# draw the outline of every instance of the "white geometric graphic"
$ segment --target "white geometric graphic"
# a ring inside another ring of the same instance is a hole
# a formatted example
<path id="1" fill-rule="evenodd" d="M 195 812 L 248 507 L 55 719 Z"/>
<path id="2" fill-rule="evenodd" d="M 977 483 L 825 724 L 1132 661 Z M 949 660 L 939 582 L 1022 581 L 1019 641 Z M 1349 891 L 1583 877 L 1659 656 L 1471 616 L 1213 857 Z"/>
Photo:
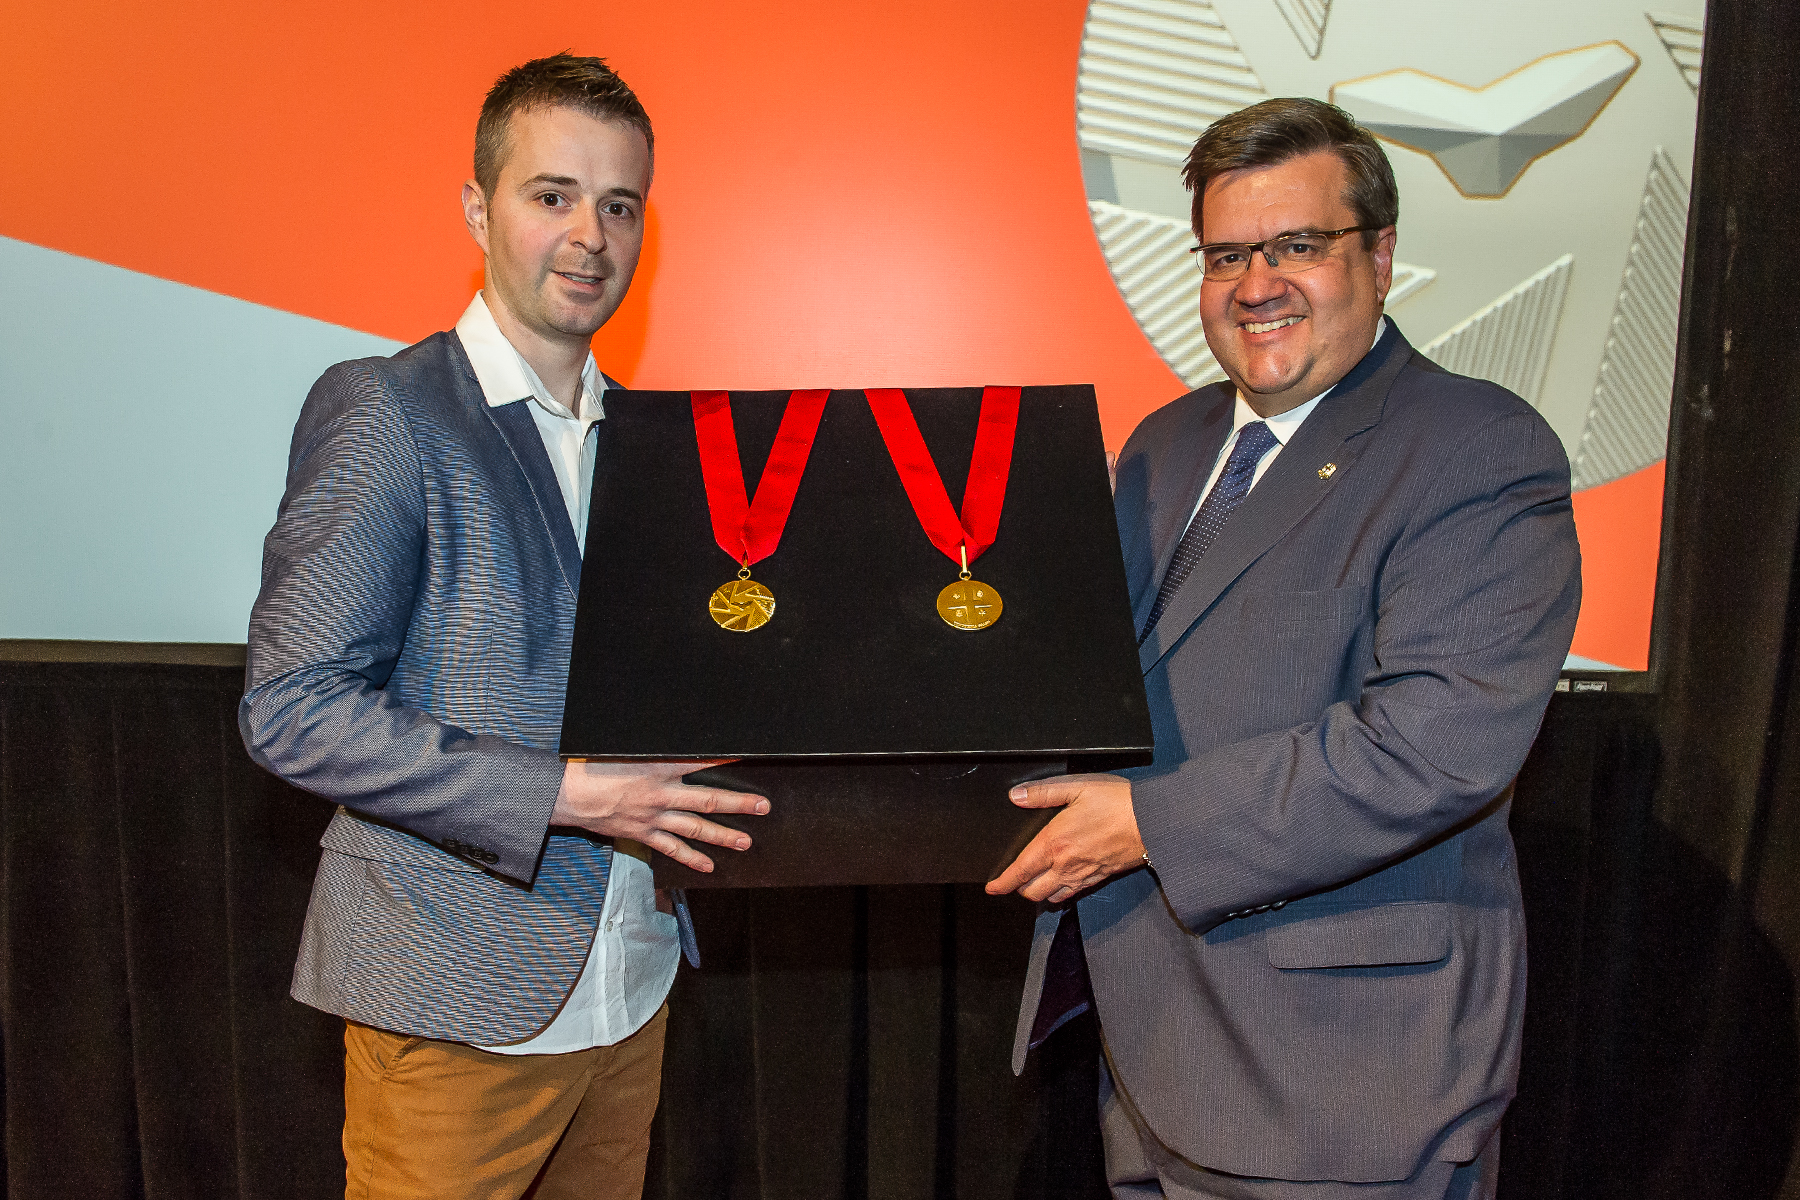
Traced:
<path id="1" fill-rule="evenodd" d="M 1663 12 L 1649 12 L 1645 15 L 1691 89 L 1696 95 L 1700 80 L 1703 43 L 1703 21 L 1699 18 Z"/>
<path id="2" fill-rule="evenodd" d="M 1325 27 L 1328 21 L 1331 0 L 1274 0 L 1310 58 L 1317 59 L 1321 51 Z"/>
<path id="3" fill-rule="evenodd" d="M 1622 477 L 1660 460 L 1666 454 L 1688 205 L 1688 187 L 1661 146 L 1654 150 L 1634 235 L 1592 399 L 1572 467 L 1575 489 L 1589 488 Z"/>
<path id="4" fill-rule="evenodd" d="M 1090 214 L 1114 279 L 1133 316 L 1163 360 L 1191 389 L 1226 378 L 1206 343 L 1198 306 L 1202 277 L 1187 249 L 1193 243 L 1192 230 L 1185 221 L 1133 211 L 1105 201 L 1089 200 Z M 1393 307 L 1431 282 L 1437 273 L 1429 268 L 1396 262 L 1387 307 Z"/>
<path id="5" fill-rule="evenodd" d="M 1195 0 L 1093 0 L 1084 30 L 1078 73 L 1077 116 L 1080 145 L 1085 149 L 1179 167 L 1200 132 L 1218 118 L 1266 98 L 1265 90 L 1211 4 Z"/>
<path id="6" fill-rule="evenodd" d="M 398 342 L 11 239 L 0 242 L 0 460 L 0 638 L 241 643 L 260 576 L 262 539 L 277 513 L 294 419 L 312 382 L 332 362 L 395 352 Z M 129 315 L 94 337 L 97 297 L 113 312 Z M 105 397 L 103 412 L 72 397 Z"/>
<path id="7" fill-rule="evenodd" d="M 1422 349 L 1422 353 L 1449 371 L 1502 384 L 1536 407 L 1565 299 L 1574 256 L 1566 254 L 1445 332 Z"/>
<path id="8" fill-rule="evenodd" d="M 1580 136 L 1638 67 L 1638 56 L 1615 40 L 1542 57 L 1478 89 L 1408 68 L 1341 83 L 1331 88 L 1331 99 L 1380 137 L 1430 156 L 1464 196 L 1475 198 L 1503 197 L 1533 161 Z"/>
<path id="9" fill-rule="evenodd" d="M 1089 200 L 1090 213 L 1113 278 L 1137 322 L 1165 363 L 1192 389 L 1226 378 L 1206 344 L 1199 311 L 1199 294 L 1202 277 L 1187 249 L 1193 242 L 1192 230 L 1185 221 L 1134 212 L 1103 201 Z"/>

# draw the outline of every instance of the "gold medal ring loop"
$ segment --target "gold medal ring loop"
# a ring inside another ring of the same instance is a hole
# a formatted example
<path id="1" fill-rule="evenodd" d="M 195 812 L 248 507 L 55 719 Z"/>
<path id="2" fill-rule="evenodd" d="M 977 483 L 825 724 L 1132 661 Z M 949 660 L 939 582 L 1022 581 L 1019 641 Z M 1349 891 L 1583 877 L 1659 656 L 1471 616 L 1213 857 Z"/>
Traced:
<path id="1" fill-rule="evenodd" d="M 751 572 L 748 560 L 747 549 L 743 559 L 743 564 L 738 574 L 739 580 L 748 580 L 751 576 Z"/>
<path id="2" fill-rule="evenodd" d="M 966 581 L 972 578 L 968 565 L 966 542 L 959 544 L 961 554 L 962 566 L 959 577 L 962 580 Z"/>

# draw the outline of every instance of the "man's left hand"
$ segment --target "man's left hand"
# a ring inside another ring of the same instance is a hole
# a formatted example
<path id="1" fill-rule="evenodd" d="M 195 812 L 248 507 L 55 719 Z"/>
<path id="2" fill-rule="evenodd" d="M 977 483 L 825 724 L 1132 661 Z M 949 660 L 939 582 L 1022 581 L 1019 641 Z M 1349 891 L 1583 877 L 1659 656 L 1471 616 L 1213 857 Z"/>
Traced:
<path id="1" fill-rule="evenodd" d="M 1120 776 L 1108 774 L 1079 774 L 1052 778 L 1012 788 L 1009 799 L 1024 808 L 1062 807 L 1001 875 L 986 885 L 987 893 L 997 895 L 1016 891 L 1028 900 L 1058 903 L 1119 873 L 1143 865 L 1145 850 L 1132 807 L 1130 781 Z"/>

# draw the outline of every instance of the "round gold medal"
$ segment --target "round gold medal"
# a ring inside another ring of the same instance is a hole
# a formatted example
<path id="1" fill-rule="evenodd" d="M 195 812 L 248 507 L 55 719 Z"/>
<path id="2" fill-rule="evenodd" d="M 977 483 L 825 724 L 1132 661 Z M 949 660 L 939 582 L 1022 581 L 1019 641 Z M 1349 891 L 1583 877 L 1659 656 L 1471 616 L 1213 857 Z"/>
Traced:
<path id="1" fill-rule="evenodd" d="M 1003 601 L 993 586 L 965 577 L 941 590 L 937 599 L 937 610 L 941 618 L 954 628 L 964 630 L 978 630 L 987 628 L 999 619 L 1003 610 Z"/>
<path id="2" fill-rule="evenodd" d="M 711 596 L 709 606 L 710 615 L 720 627 L 730 631 L 745 632 L 757 629 L 769 622 L 775 610 L 775 598 L 766 587 L 748 578 L 747 574 L 718 588 Z"/>

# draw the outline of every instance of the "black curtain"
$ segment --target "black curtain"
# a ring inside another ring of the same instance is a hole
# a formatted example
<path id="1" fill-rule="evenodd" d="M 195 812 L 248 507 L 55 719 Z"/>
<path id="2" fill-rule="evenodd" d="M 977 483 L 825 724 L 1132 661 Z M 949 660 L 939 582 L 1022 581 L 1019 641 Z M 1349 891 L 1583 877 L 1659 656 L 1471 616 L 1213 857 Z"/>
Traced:
<path id="1" fill-rule="evenodd" d="M 1617 729 L 1617 749 L 1597 751 L 1594 823 L 1520 834 L 1532 944 L 1532 998 L 1527 1020 L 1526 1067 L 1534 1089 L 1508 1120 L 1534 1162 L 1532 1192 L 1502 1176 L 1511 1195 L 1666 1200 L 1695 1197 L 1799 1198 L 1800 1036 L 1794 981 L 1800 958 L 1800 490 L 1800 328 L 1787 303 L 1793 269 L 1784 248 L 1800 186 L 1800 7 L 1789 0 L 1716 0 L 1708 5 L 1652 656 L 1657 692 L 1644 721 Z M 1608 797 L 1648 790 L 1654 804 L 1621 822 Z M 1564 731 L 1552 720 L 1532 756 L 1541 762 Z"/>
<path id="2" fill-rule="evenodd" d="M 245 758 L 235 727 L 239 667 L 0 662 L 0 1012 L 7 1196 L 267 1200 L 328 1196 L 341 1189 L 341 1026 L 285 997 L 327 805 L 262 773 Z M 747 1200 L 1005 1197 L 1059 1200 L 1105 1196 L 1095 1115 L 1097 1032 L 1088 1019 L 1064 1027 L 1016 1080 L 1007 1066 L 1032 914 L 1030 905 L 960 886 L 692 892 L 707 965 L 678 977 L 647 1196 Z M 1514 814 L 1533 946 L 1521 1095 L 1508 1118 L 1503 1195 L 1531 1199 L 1634 1194 L 1631 1147 L 1664 1143 L 1681 1114 L 1684 1073 L 1665 1068 L 1648 1087 L 1642 1065 L 1681 1066 L 1705 1044 L 1687 989 L 1705 941 L 1671 942 L 1671 913 L 1713 912 L 1724 884 L 1659 831 L 1650 808 L 1658 768 L 1652 695 L 1559 695 L 1519 785 Z M 1744 1001 L 1776 1016 L 1743 1087 L 1750 1095 L 1791 1095 L 1795 1075 L 1788 975 L 1766 955 Z"/>
<path id="3" fill-rule="evenodd" d="M 1673 867 L 1650 878 L 1657 921 L 1644 936 L 1644 1000 L 1679 1037 L 1644 1045 L 1647 1073 L 1669 1079 L 1667 1112 L 1645 1112 L 1637 1128 L 1646 1185 L 1634 1195 L 1656 1197 L 1707 1195 L 1800 1197 L 1793 1152 L 1799 1111 L 1794 1077 L 1771 1078 L 1768 1058 L 1791 1060 L 1797 1035 L 1792 978 L 1800 954 L 1800 634 L 1800 340 L 1790 304 L 1794 269 L 1784 248 L 1800 191 L 1800 7 L 1789 0 L 1713 0 L 1708 11 L 1676 380 L 1655 635 L 1664 777 L 1656 798 L 1656 827 Z"/>
<path id="4" fill-rule="evenodd" d="M 245 757 L 235 724 L 241 667 L 0 661 L 0 1049 L 3 1053 L 6 1195 L 16 1197 L 281 1200 L 342 1194 L 341 1023 L 287 999 L 287 984 L 329 805 L 262 772 Z M 693 893 L 707 968 L 678 977 L 647 1196 L 662 1197 L 1085 1197 L 1105 1194 L 1093 1111 L 1098 1044 L 1091 1023 L 1074 1025 L 1018 1080 L 1009 1072 L 1010 1047 L 1032 917 L 1030 905 L 965 886 Z"/>
<path id="5" fill-rule="evenodd" d="M 664 1104 L 658 1119 L 648 1197 L 776 1200 L 788 1197 L 899 1198 L 1010 1197 L 1078 1200 L 1106 1196 L 1095 1115 L 1098 1045 L 1091 1021 L 1046 1046 L 1024 1077 L 1014 1079 L 1008 1063 L 1032 919 L 1032 906 L 1013 898 L 995 900 L 974 886 L 944 886 L 691 892 L 706 968 L 681 974 L 673 999 Z"/>
<path id="6" fill-rule="evenodd" d="M 294 1197 L 342 1195 L 342 1167 L 335 1145 L 341 1123 L 341 1025 L 286 998 L 287 984 L 327 810 L 252 766 L 238 739 L 232 693 L 241 689 L 241 673 L 215 667 L 2 663 L 0 667 L 0 1045 L 3 1050 L 6 1190 L 10 1197 Z"/>

